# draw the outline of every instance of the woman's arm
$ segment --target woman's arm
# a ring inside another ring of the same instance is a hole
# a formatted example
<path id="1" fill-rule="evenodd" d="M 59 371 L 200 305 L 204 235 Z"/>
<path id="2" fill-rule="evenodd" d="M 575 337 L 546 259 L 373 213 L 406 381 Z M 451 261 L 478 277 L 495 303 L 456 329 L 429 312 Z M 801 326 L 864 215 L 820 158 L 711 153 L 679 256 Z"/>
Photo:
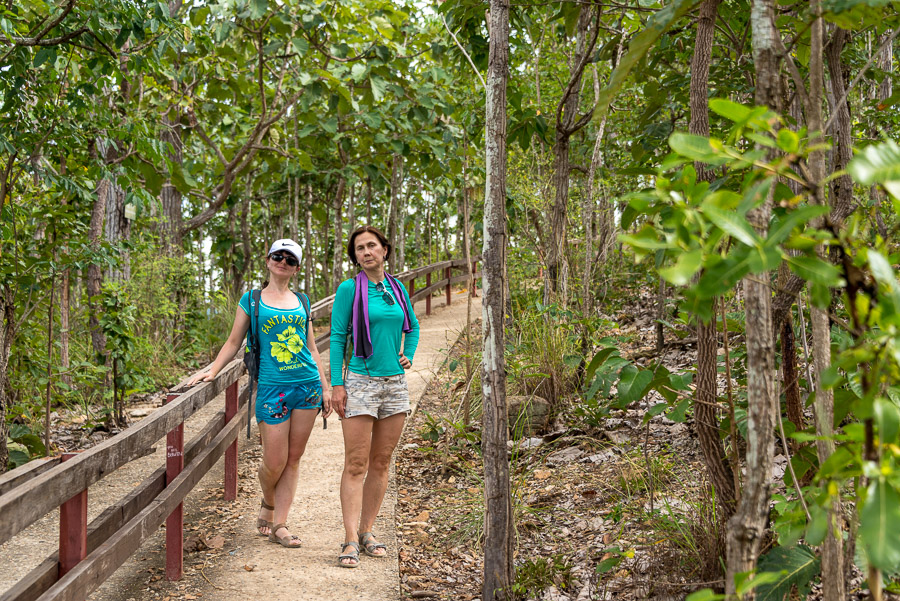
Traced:
<path id="1" fill-rule="evenodd" d="M 331 315 L 331 328 L 329 352 L 330 356 L 330 379 L 332 386 L 343 386 L 343 364 L 346 345 L 348 341 L 347 331 L 350 321 L 350 314 L 355 286 L 353 280 L 342 283 L 337 289 Z"/>
<path id="2" fill-rule="evenodd" d="M 250 322 L 250 318 L 241 307 L 237 307 L 236 313 L 231 333 L 218 354 L 208 371 L 196 374 L 188 383 L 189 387 L 201 381 L 212 381 L 216 376 L 234 357 L 240 348 L 246 335 Z"/>
<path id="3" fill-rule="evenodd" d="M 310 324 L 307 330 L 307 342 L 311 354 L 317 366 L 323 391 L 323 418 L 329 417 L 332 411 L 332 395 L 331 386 L 329 385 L 319 351 L 317 347 L 314 333 Z"/>
<path id="4" fill-rule="evenodd" d="M 411 328 L 410 332 L 404 334 L 403 345 L 403 350 L 401 354 L 401 366 L 405 369 L 410 369 L 418 343 L 420 334 L 420 326 L 405 286 L 400 286 L 406 300 L 409 311 L 409 316 Z M 404 365 L 403 358 L 408 360 L 409 365 Z"/>

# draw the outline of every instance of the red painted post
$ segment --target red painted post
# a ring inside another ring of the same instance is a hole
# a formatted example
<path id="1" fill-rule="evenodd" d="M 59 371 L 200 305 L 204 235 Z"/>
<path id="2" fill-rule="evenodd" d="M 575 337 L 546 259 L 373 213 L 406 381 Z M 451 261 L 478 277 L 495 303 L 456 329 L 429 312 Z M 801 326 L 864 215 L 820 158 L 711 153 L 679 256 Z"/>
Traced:
<path id="1" fill-rule="evenodd" d="M 471 285 L 470 296 L 477 299 L 477 285 L 476 281 L 477 267 L 477 261 L 472 261 L 472 280 Z"/>
<path id="2" fill-rule="evenodd" d="M 166 519 L 166 574 L 167 580 L 172 581 L 181 580 L 183 573 L 183 503 L 180 503 Z M 166 485 L 170 484 L 181 472 L 184 466 L 183 448 L 184 444 L 184 426 L 182 422 L 171 431 L 167 435 Z M 169 394 L 166 399 L 166 404 L 178 398 L 179 394 Z"/>
<path id="3" fill-rule="evenodd" d="M 87 551 L 87 490 L 83 490 L 60 505 L 59 556 L 58 577 L 62 577 L 86 557 Z M 74 453 L 64 453 L 61 458 L 63 462 L 78 455 Z"/>
<path id="4" fill-rule="evenodd" d="M 451 303 L 451 285 L 450 281 L 451 275 L 451 267 L 447 267 L 445 270 L 445 276 L 447 280 L 446 293 L 446 303 L 448 307 Z"/>
<path id="5" fill-rule="evenodd" d="M 426 315 L 431 315 L 431 299 L 432 293 L 429 292 L 426 296 Z M 431 283 L 431 272 L 426 274 L 426 287 L 430 287 Z"/>
<path id="6" fill-rule="evenodd" d="M 238 443 L 236 438 L 225 451 L 225 468 L 224 497 L 226 501 L 232 501 L 236 499 L 237 493 L 237 479 Z M 225 424 L 228 424 L 233 417 L 237 414 L 238 406 L 238 380 L 229 385 L 226 390 L 225 411 Z"/>

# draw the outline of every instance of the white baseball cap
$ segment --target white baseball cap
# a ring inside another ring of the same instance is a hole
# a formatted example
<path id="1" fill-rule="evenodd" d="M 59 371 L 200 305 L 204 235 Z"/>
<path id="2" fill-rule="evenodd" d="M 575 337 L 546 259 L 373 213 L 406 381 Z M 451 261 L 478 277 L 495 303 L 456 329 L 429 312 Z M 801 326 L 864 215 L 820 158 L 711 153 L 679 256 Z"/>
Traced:
<path id="1" fill-rule="evenodd" d="M 268 255 L 278 252 L 287 252 L 291 254 L 300 261 L 301 257 L 301 253 L 299 245 L 291 239 L 279 239 L 273 243 L 269 250 Z"/>

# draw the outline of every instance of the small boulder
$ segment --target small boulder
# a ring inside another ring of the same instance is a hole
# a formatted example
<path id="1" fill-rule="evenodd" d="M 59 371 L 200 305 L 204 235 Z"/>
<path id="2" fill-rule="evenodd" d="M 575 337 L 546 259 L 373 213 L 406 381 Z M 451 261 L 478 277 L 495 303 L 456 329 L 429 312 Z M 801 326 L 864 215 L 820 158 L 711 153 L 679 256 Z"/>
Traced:
<path id="1" fill-rule="evenodd" d="M 569 447 L 550 454 L 547 458 L 547 462 L 552 465 L 560 465 L 572 462 L 581 457 L 584 453 L 579 447 Z"/>
<path id="2" fill-rule="evenodd" d="M 507 401 L 508 417 L 512 438 L 517 440 L 525 436 L 533 436 L 546 429 L 549 423 L 550 413 L 550 403 L 545 399 L 535 396 L 508 396 Z"/>

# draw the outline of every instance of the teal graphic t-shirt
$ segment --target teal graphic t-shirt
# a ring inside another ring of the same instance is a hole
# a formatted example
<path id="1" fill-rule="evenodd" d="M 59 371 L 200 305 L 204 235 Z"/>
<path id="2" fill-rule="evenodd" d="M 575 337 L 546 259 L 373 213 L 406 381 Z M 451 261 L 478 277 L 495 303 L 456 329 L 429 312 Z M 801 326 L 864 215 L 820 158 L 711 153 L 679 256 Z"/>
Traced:
<path id="1" fill-rule="evenodd" d="M 271 307 L 260 301 L 258 320 L 258 330 L 261 352 L 259 372 L 259 384 L 266 386 L 281 384 L 297 384 L 320 380 L 318 370 L 307 345 L 307 322 L 308 316 L 299 299 L 297 299 L 298 308 L 289 310 Z M 253 320 L 252 315 L 250 291 L 241 297 L 239 307 Z M 249 331 L 246 346 L 249 348 Z"/>

